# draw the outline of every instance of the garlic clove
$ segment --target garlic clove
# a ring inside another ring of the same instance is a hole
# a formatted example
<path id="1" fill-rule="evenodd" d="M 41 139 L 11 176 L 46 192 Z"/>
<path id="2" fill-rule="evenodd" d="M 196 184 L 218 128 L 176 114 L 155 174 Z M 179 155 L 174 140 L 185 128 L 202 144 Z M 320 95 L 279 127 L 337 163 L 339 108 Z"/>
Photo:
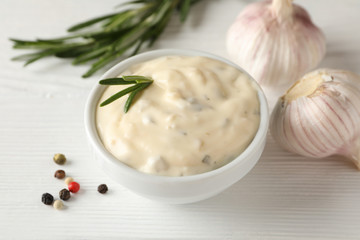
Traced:
<path id="1" fill-rule="evenodd" d="M 241 12 L 229 29 L 227 35 L 227 49 L 230 56 L 235 62 L 247 71 L 264 87 L 276 88 L 283 85 L 285 90 L 288 87 L 305 73 L 317 66 L 324 56 L 326 48 L 326 42 L 325 37 L 321 30 L 313 24 L 309 15 L 306 10 L 297 5 L 293 4 L 291 0 L 275 0 L 271 1 L 263 1 L 250 4 Z"/>
<path id="2" fill-rule="evenodd" d="M 360 170 L 360 76 L 347 71 L 330 69 L 321 69 L 307 74 L 293 85 L 278 101 L 271 116 L 270 131 L 275 140 L 284 148 L 289 151 L 305 156 L 315 158 L 321 158 L 333 155 L 342 155 L 352 160 Z"/>
<path id="3" fill-rule="evenodd" d="M 351 145 L 352 147 L 347 155 L 344 155 L 348 158 L 352 160 L 359 170 L 360 170 L 360 137 L 355 140 L 354 141 Z"/>

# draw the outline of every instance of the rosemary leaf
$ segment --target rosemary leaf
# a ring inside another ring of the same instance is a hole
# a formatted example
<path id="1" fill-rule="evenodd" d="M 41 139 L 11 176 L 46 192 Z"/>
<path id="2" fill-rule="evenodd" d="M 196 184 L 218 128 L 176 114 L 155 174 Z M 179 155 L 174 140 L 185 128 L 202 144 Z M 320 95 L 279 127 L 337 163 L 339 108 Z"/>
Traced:
<path id="1" fill-rule="evenodd" d="M 134 90 L 138 89 L 141 85 L 136 85 L 129 87 L 113 95 L 106 100 L 101 103 L 100 106 L 102 107 L 107 105 L 118 99 L 127 94 L 134 91 Z"/>
<path id="2" fill-rule="evenodd" d="M 137 54 L 140 50 L 140 49 L 144 42 L 144 40 L 140 40 L 139 42 L 138 40 L 136 47 L 132 53 L 131 56 L 133 56 Z"/>
<path id="3" fill-rule="evenodd" d="M 137 82 L 135 81 L 127 81 L 123 79 L 125 78 L 110 78 L 106 79 L 99 81 L 99 84 L 104 85 L 121 85 L 134 84 Z"/>
<path id="4" fill-rule="evenodd" d="M 28 57 L 25 63 L 24 62 L 24 66 L 26 66 L 42 58 L 52 55 L 56 54 L 59 50 L 46 50 L 39 52 L 35 54 L 31 55 L 30 54 L 28 55 L 27 56 Z M 18 57 L 27 57 L 25 56 L 27 55 L 22 55 Z"/>
<path id="5" fill-rule="evenodd" d="M 191 1 L 192 0 L 184 0 L 181 4 L 180 15 L 180 19 L 183 23 L 185 21 L 188 15 L 190 9 Z"/>
<path id="6" fill-rule="evenodd" d="M 143 83 L 141 84 L 140 84 L 138 88 L 131 93 L 130 94 L 124 106 L 124 112 L 127 113 L 132 103 L 134 98 L 139 92 L 148 87 L 151 83 Z"/>
<path id="7" fill-rule="evenodd" d="M 107 15 L 99 17 L 83 22 L 70 27 L 70 28 L 67 29 L 68 32 L 72 32 L 77 31 L 84 28 L 99 22 L 112 17 L 116 15 L 117 14 L 110 14 L 108 15 Z"/>
<path id="8" fill-rule="evenodd" d="M 153 80 L 147 77 L 136 75 L 133 75 L 129 76 L 124 76 L 121 78 L 125 81 L 140 83 L 149 83 L 153 82 Z"/>
<path id="9" fill-rule="evenodd" d="M 69 49 L 66 49 L 55 54 L 56 57 L 61 58 L 75 58 L 89 51 L 89 49 L 95 48 L 94 47 L 92 43 L 91 45 L 87 45 L 79 47 L 73 47 Z"/>
<path id="10" fill-rule="evenodd" d="M 25 54 L 19 55 L 15 57 L 11 58 L 11 60 L 16 61 L 26 61 L 31 58 L 35 57 L 39 55 L 39 53 L 28 53 L 30 54 Z"/>
<path id="11" fill-rule="evenodd" d="M 53 55 L 59 58 L 73 58 L 78 56 L 82 54 L 86 50 L 78 49 L 68 49 L 70 50 L 65 50 L 61 52 L 57 53 L 56 53 Z"/>
<path id="12" fill-rule="evenodd" d="M 75 65 L 83 64 L 89 61 L 97 58 L 102 55 L 103 55 L 104 51 L 105 53 L 109 47 L 110 46 L 102 46 L 98 45 L 93 48 L 88 50 L 77 56 L 76 57 L 73 61 L 72 64 Z"/>
<path id="13" fill-rule="evenodd" d="M 132 0 L 134 1 L 129 1 L 118 5 L 115 7 L 120 7 L 133 4 L 145 3 L 148 1 L 146 0 Z"/>

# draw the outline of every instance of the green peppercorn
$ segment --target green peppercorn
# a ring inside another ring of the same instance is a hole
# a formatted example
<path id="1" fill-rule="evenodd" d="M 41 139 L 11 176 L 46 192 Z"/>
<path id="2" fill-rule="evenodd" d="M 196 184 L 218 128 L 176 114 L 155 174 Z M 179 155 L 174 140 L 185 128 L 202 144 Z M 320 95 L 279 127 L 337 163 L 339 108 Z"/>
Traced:
<path id="1" fill-rule="evenodd" d="M 64 154 L 58 153 L 54 155 L 53 159 L 56 164 L 62 165 L 66 163 L 66 158 Z"/>
<path id="2" fill-rule="evenodd" d="M 98 186 L 98 192 L 102 194 L 105 194 L 108 190 L 108 188 L 106 184 L 102 184 Z"/>
<path id="3" fill-rule="evenodd" d="M 42 202 L 46 205 L 51 205 L 53 203 L 54 199 L 52 195 L 48 193 L 44 193 L 42 196 Z"/>
<path id="4" fill-rule="evenodd" d="M 71 196 L 70 191 L 69 191 L 66 189 L 62 189 L 59 193 L 60 200 L 61 199 L 65 201 L 68 201 L 66 200 L 70 199 Z"/>
<path id="5" fill-rule="evenodd" d="M 57 170 L 54 175 L 54 177 L 58 178 L 59 179 L 63 179 L 66 175 L 64 170 Z"/>

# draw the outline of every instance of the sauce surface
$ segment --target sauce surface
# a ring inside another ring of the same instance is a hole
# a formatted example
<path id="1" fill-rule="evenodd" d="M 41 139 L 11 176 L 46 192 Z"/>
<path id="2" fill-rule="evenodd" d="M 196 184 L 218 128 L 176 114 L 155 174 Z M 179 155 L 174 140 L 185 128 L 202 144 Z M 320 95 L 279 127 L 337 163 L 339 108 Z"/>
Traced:
<path id="1" fill-rule="evenodd" d="M 258 129 L 260 120 L 260 106 L 256 88 L 248 76 L 237 69 L 219 61 L 204 57 L 172 56 L 166 56 L 135 65 L 120 75 L 140 75 L 151 77 L 155 82 L 138 95 L 126 115 L 123 110 L 127 96 L 121 98 L 106 106 L 97 108 L 96 115 L 96 121 L 98 133 L 106 149 L 122 162 L 142 172 L 159 175 L 176 176 L 193 175 L 213 170 L 227 164 L 245 150 L 254 137 Z M 129 86 L 108 86 L 99 100 L 99 104 L 115 93 Z"/>

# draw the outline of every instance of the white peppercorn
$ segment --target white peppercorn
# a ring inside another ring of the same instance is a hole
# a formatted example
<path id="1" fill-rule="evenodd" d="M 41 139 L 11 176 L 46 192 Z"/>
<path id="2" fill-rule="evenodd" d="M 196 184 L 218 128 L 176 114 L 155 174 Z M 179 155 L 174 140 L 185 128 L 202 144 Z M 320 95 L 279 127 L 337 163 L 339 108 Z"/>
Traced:
<path id="1" fill-rule="evenodd" d="M 56 200 L 55 202 L 54 200 L 53 207 L 58 210 L 62 209 L 64 205 L 62 201 L 60 200 Z"/>
<path id="2" fill-rule="evenodd" d="M 70 185 L 68 184 L 72 182 L 75 180 L 71 177 L 67 177 L 65 180 L 65 184 L 68 185 Z"/>

